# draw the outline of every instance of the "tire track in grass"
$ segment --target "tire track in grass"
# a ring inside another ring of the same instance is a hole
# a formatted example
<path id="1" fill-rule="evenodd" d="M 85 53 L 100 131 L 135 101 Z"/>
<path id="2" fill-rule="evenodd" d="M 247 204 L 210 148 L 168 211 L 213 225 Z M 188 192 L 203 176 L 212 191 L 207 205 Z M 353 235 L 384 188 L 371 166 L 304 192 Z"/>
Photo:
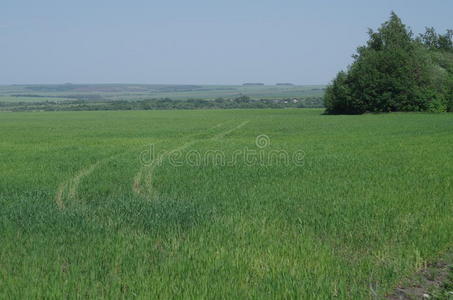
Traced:
<path id="1" fill-rule="evenodd" d="M 69 200 L 73 201 L 77 199 L 77 193 L 81 180 L 85 177 L 89 176 L 94 170 L 110 161 L 115 159 L 121 156 L 133 152 L 131 151 L 123 151 L 123 152 L 115 154 L 111 156 L 104 159 L 98 161 L 86 167 L 81 169 L 72 177 L 67 180 L 62 182 L 59 186 L 55 195 L 55 202 L 60 210 L 65 209 L 65 201 Z"/>
<path id="2" fill-rule="evenodd" d="M 143 195 L 144 193 L 141 185 L 145 171 L 148 173 L 152 173 L 156 166 L 160 164 L 167 157 L 178 151 L 183 150 L 188 147 L 194 143 L 194 141 L 190 141 L 172 150 L 166 152 L 160 155 L 147 166 L 142 166 L 134 177 L 132 187 L 133 192 L 138 195 Z M 209 129 L 215 129 L 223 125 L 225 123 L 220 123 Z M 193 137 L 199 135 L 198 132 L 197 134 L 189 135 L 189 137 Z M 146 180 L 150 181 L 151 179 Z"/>
<path id="3" fill-rule="evenodd" d="M 65 200 L 77 200 L 77 193 L 80 182 L 84 177 L 88 176 L 99 166 L 125 153 L 121 153 L 109 157 L 105 159 L 96 162 L 84 168 L 79 170 L 74 176 L 60 184 L 57 190 L 55 197 L 55 202 L 60 210 L 63 210 L 65 207 Z"/>
<path id="4" fill-rule="evenodd" d="M 142 182 L 145 181 L 144 184 L 147 188 L 148 186 L 149 195 L 153 195 L 153 191 L 151 189 L 154 169 L 162 163 L 164 159 L 179 151 L 181 151 L 200 141 L 201 140 L 193 140 L 178 147 L 164 153 L 154 160 L 148 167 L 143 167 L 140 170 L 134 178 L 134 181 L 132 187 L 133 191 L 138 195 L 145 196 L 146 194 Z M 249 121 L 247 120 L 232 128 L 218 134 L 206 140 L 220 140 L 229 134 L 237 130 L 246 125 Z M 146 168 L 147 174 L 146 178 L 144 180 L 142 179 L 145 171 Z M 218 127 L 222 124 L 219 124 L 212 128 L 213 129 Z"/>
<path id="5" fill-rule="evenodd" d="M 113 155 L 107 158 L 98 161 L 86 167 L 79 170 L 74 176 L 63 182 L 59 185 L 55 195 L 55 202 L 58 208 L 62 210 L 66 208 L 65 202 L 77 200 L 77 194 L 80 183 L 82 179 L 90 175 L 96 169 L 100 166 L 130 151 L 126 151 L 121 153 Z M 197 140 L 193 140 L 165 153 L 157 158 L 157 160 L 153 161 L 148 172 L 151 176 L 146 177 L 146 186 L 151 186 L 152 173 L 155 167 L 163 162 L 164 159 L 176 152 L 181 151 L 194 144 L 198 141 Z M 134 180 L 133 190 L 138 194 L 144 194 L 141 188 L 141 184 L 144 171 L 146 167 L 142 167 L 135 177 Z M 234 128 L 221 133 L 211 139 L 217 139 L 226 135 L 243 126 L 249 121 L 242 123 Z M 220 123 L 210 129 L 215 129 L 221 126 L 224 123 Z M 197 134 L 192 136 L 199 135 Z"/>
<path id="6" fill-rule="evenodd" d="M 220 133 L 212 138 L 210 139 L 213 140 L 219 140 L 223 138 L 227 135 L 237 130 L 246 125 L 250 121 L 244 121 L 235 127 L 224 132 Z"/>
<path id="7" fill-rule="evenodd" d="M 147 170 L 147 175 L 145 179 L 145 186 L 149 186 L 151 185 L 152 177 L 152 172 L 153 174 L 155 168 L 162 163 L 164 159 L 170 156 L 176 152 L 181 151 L 187 148 L 195 143 L 195 141 L 191 141 L 184 144 L 161 155 L 152 162 L 150 166 L 147 167 L 146 172 Z M 143 180 L 142 180 L 144 172 L 145 172 L 145 168 L 141 168 L 141 169 L 134 179 L 133 189 L 135 193 L 139 195 L 143 195 L 145 193 L 141 184 Z"/>

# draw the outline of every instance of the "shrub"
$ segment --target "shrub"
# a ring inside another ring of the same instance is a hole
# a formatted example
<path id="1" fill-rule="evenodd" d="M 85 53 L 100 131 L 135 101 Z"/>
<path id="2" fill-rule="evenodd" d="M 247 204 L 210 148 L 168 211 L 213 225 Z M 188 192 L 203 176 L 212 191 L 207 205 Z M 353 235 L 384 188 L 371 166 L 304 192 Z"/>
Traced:
<path id="1" fill-rule="evenodd" d="M 404 25 L 396 14 L 392 13 L 389 21 L 385 22 L 376 32 L 369 30 L 369 40 L 366 45 L 358 48 L 353 63 L 346 72 L 340 72 L 326 91 L 325 98 L 326 112 L 332 114 L 358 114 L 366 112 L 419 111 L 445 111 L 452 108 L 451 92 L 452 88 L 453 60 L 451 56 L 453 51 L 446 39 L 451 39 L 451 35 L 437 36 L 431 28 L 428 33 L 415 40 L 411 31 Z"/>

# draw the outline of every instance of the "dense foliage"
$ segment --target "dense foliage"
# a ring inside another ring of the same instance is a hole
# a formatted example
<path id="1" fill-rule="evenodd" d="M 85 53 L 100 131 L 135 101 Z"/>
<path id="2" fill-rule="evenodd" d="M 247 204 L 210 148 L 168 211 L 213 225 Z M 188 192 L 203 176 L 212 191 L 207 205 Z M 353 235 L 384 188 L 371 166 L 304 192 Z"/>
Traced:
<path id="1" fill-rule="evenodd" d="M 82 111 L 105 110 L 166 110 L 183 109 L 187 110 L 192 109 L 234 109 L 287 108 L 323 108 L 323 97 L 282 98 L 284 99 L 254 99 L 247 96 L 242 96 L 231 99 L 222 98 L 218 98 L 214 100 L 198 99 L 194 99 L 180 100 L 167 98 L 159 99 L 149 99 L 134 101 L 119 100 L 113 101 L 108 101 L 103 99 L 89 98 L 82 97 L 72 101 L 21 102 L 0 103 L 0 111 Z"/>
<path id="2" fill-rule="evenodd" d="M 327 89 L 324 99 L 327 113 L 336 114 L 359 114 L 367 112 L 417 111 L 431 111 L 440 112 L 453 110 L 453 31 L 449 29 L 445 35 L 438 35 L 433 28 L 427 28 L 426 33 L 415 38 L 410 30 L 404 25 L 396 14 L 392 13 L 390 19 L 379 28 L 377 32 L 370 30 L 367 44 L 358 48 L 353 63 L 346 72 L 341 71 Z"/>

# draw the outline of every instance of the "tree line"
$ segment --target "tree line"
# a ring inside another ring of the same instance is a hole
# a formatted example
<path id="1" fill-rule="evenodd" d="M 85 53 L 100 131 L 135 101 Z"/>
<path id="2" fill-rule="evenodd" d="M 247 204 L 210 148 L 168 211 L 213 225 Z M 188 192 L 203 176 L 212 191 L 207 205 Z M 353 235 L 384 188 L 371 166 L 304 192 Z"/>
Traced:
<path id="1" fill-rule="evenodd" d="M 158 99 L 151 99 L 132 101 L 123 101 L 119 100 L 111 101 L 93 101 L 84 99 L 64 101 L 53 101 L 37 102 L 33 103 L 27 102 L 13 103 L 15 102 L 4 103 L 0 103 L 0 110 L 7 111 L 72 111 L 95 110 L 162 110 L 185 109 L 246 109 L 273 108 L 277 109 L 286 108 L 323 108 L 323 97 L 317 97 L 292 98 L 274 99 L 254 99 L 247 96 L 240 96 L 232 99 L 218 98 L 214 100 L 197 99 L 177 100 L 168 98 Z"/>

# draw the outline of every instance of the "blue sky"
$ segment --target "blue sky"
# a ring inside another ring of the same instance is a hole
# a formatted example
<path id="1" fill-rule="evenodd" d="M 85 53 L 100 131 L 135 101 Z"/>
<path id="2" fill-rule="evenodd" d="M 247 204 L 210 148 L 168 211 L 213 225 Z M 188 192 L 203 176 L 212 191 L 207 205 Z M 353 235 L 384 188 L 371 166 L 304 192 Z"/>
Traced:
<path id="1" fill-rule="evenodd" d="M 145 83 L 188 84 L 239 84 L 245 82 L 263 82 L 269 84 L 280 82 L 291 82 L 299 84 L 327 84 L 339 70 L 347 67 L 356 48 L 367 40 L 367 28 L 376 28 L 387 19 L 392 9 L 417 33 L 423 31 L 425 26 L 434 26 L 440 33 L 453 26 L 453 0 L 408 0 L 378 1 L 358 0 L 328 1 L 257 0 L 239 1 L 235 0 L 147 1 L 98 1 L 2 0 L 0 4 L 0 84 L 29 83 Z"/>

